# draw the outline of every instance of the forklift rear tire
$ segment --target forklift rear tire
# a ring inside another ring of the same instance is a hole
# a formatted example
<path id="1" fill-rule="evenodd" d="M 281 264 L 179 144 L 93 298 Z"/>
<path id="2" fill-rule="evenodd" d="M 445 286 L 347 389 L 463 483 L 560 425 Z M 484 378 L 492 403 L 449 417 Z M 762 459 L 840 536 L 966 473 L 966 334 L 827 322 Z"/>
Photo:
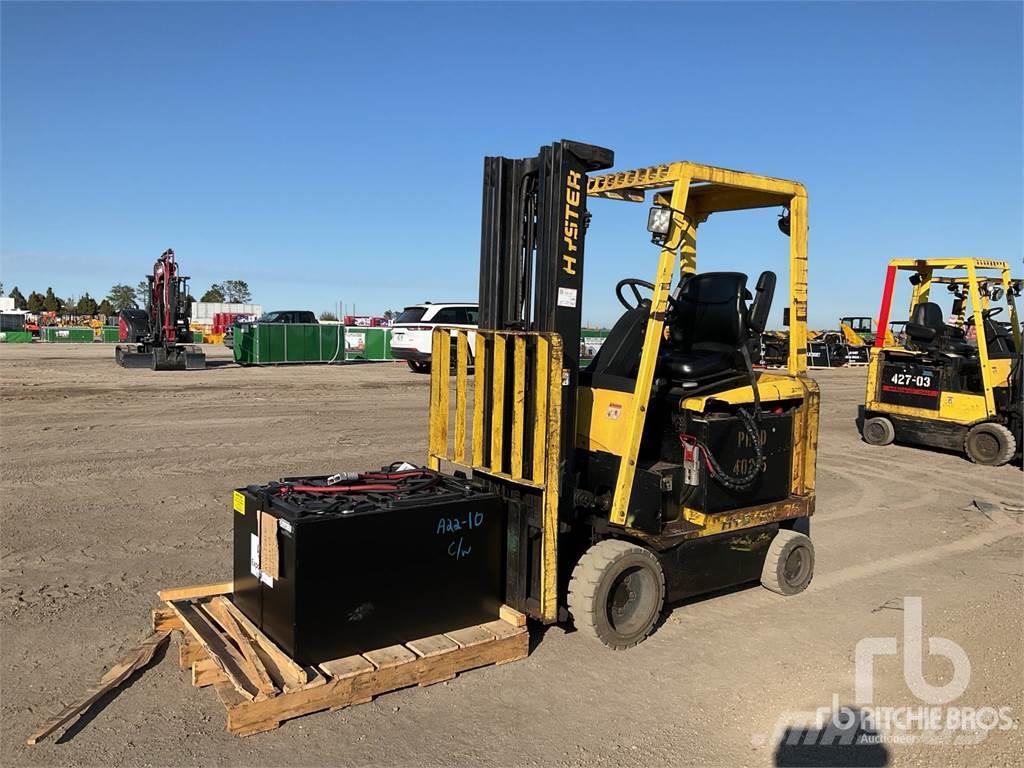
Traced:
<path id="1" fill-rule="evenodd" d="M 988 466 L 1000 466 L 1010 461 L 1016 453 L 1017 447 L 1016 440 L 1012 432 L 1002 424 L 991 422 L 987 422 L 973 426 L 968 433 L 964 445 L 967 456 L 975 463 Z"/>
<path id="2" fill-rule="evenodd" d="M 665 579 L 663 569 L 654 553 L 643 547 L 627 541 L 608 539 L 593 544 L 580 559 L 573 571 L 568 591 L 568 607 L 576 627 L 580 632 L 595 638 L 610 648 L 618 650 L 635 646 L 651 633 L 662 611 L 665 594 Z"/>
<path id="3" fill-rule="evenodd" d="M 894 441 L 895 435 L 894 427 L 892 423 L 888 418 L 881 416 L 876 416 L 865 420 L 862 429 L 862 434 L 864 441 L 872 445 L 881 446 L 889 445 Z"/>
<path id="4" fill-rule="evenodd" d="M 785 596 L 794 595 L 804 590 L 810 584 L 814 571 L 814 548 L 811 539 L 807 536 L 792 530 L 780 529 L 769 547 L 762 571 L 761 583 L 765 588 Z"/>

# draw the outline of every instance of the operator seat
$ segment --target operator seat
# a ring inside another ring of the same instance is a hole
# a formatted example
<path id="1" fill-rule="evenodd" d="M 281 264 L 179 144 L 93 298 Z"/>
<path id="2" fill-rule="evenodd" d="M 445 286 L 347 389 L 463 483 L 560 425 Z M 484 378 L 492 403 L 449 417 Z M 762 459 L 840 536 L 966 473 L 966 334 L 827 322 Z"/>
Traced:
<path id="1" fill-rule="evenodd" d="M 905 327 L 908 348 L 914 350 L 945 353 L 967 357 L 976 354 L 976 349 L 964 340 L 962 331 L 945 323 L 941 307 L 933 302 L 921 302 L 915 306 L 910 318 Z"/>
<path id="2" fill-rule="evenodd" d="M 756 290 L 757 294 L 749 308 L 747 303 L 751 296 L 746 287 L 747 275 L 736 272 L 711 272 L 685 277 L 677 297 L 672 300 L 668 321 L 668 341 L 659 361 L 661 374 L 689 389 L 733 376 L 739 372 L 744 351 L 754 335 L 764 330 L 774 293 L 776 278 L 775 273 L 765 271 L 759 277 Z"/>

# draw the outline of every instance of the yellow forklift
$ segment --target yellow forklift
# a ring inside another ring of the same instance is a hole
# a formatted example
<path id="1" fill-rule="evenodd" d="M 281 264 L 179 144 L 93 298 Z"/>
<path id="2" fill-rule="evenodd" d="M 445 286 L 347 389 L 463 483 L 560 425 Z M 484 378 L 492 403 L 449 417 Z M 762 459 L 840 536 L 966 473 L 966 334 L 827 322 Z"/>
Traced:
<path id="1" fill-rule="evenodd" d="M 467 329 L 439 328 L 433 332 L 427 466 L 396 462 L 377 471 L 285 479 L 236 491 L 233 602 L 290 655 L 309 664 L 491 620 L 503 604 L 546 624 L 566 620 L 611 648 L 633 647 L 652 631 L 666 602 L 756 582 L 784 596 L 800 593 L 811 580 L 815 564 L 808 522 L 814 510 L 819 391 L 807 374 L 807 196 L 799 183 L 686 162 L 602 174 L 614 161 L 610 149 L 564 140 L 541 148 L 534 158 L 485 158 L 478 327 L 472 344 Z M 651 280 L 624 278 L 615 289 L 624 311 L 590 364 L 580 368 L 585 242 L 594 201 L 650 202 Z M 712 213 L 779 208 L 778 229 L 765 234 L 787 245 L 789 273 L 783 318 L 791 337 L 786 369 L 755 372 L 749 351 L 766 326 L 776 287 L 776 274 L 763 271 L 748 289 L 748 276 L 738 271 L 697 271 L 697 229 Z"/>
<path id="2" fill-rule="evenodd" d="M 612 165 L 612 151 L 563 140 L 526 159 L 485 159 L 479 322 L 472 356 L 466 330 L 435 330 L 430 407 L 429 468 L 462 477 L 502 498 L 506 515 L 504 602 L 544 623 L 572 620 L 580 631 L 615 649 L 633 646 L 650 634 L 666 602 L 756 581 L 787 596 L 804 590 L 813 576 L 814 551 L 808 534 L 814 499 L 819 390 L 807 374 L 807 196 L 800 183 L 687 162 L 591 175 Z M 711 214 L 762 208 L 780 208 L 778 227 L 788 239 L 789 275 L 784 317 L 791 341 L 785 370 L 754 371 L 749 353 L 753 342 L 765 329 L 776 286 L 776 274 L 763 271 L 750 289 L 742 272 L 697 270 L 697 229 Z M 595 358 L 582 370 L 579 359 L 585 235 L 601 219 L 595 201 L 651 202 L 646 224 L 653 244 L 651 281 L 627 277 L 615 289 L 624 310 Z"/>
<path id="3" fill-rule="evenodd" d="M 997 466 L 1011 461 L 1020 451 L 1024 418 L 1022 391 L 1021 329 L 1014 298 L 1021 293 L 1021 281 L 1012 279 L 1006 261 L 966 258 L 896 259 L 889 262 L 882 298 L 880 328 L 888 324 L 897 273 L 907 272 L 912 288 L 909 317 L 901 344 L 879 337 L 871 351 L 866 396 L 861 419 L 861 432 L 866 443 L 883 446 L 896 441 L 962 452 L 976 463 Z M 931 293 L 944 285 L 952 295 L 952 309 L 947 317 Z M 1008 325 L 994 320 L 1008 307 Z"/>

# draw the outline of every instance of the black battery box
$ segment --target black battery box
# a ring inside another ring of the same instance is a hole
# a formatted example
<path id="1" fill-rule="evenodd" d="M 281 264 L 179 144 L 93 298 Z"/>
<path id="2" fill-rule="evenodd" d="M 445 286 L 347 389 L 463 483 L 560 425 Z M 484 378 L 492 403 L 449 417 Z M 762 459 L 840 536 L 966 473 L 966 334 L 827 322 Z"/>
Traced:
<path id="1" fill-rule="evenodd" d="M 792 412 L 779 413 L 762 413 L 757 423 L 764 461 L 764 468 L 749 486 L 739 489 L 731 488 L 715 479 L 702 453 L 697 451 L 697 476 L 684 477 L 684 484 L 688 478 L 692 482 L 685 491 L 684 506 L 709 514 L 788 499 L 791 485 L 792 457 Z M 737 478 L 748 474 L 756 461 L 756 451 L 752 439 L 738 415 L 722 413 L 687 419 L 685 431 L 687 438 L 708 449 L 722 470 Z"/>
<path id="2" fill-rule="evenodd" d="M 374 490 L 328 491 L 328 477 L 289 478 L 275 483 L 238 489 L 234 496 L 234 602 L 248 618 L 300 664 L 314 664 L 493 620 L 498 617 L 503 595 L 505 521 L 502 502 L 496 495 L 478 490 L 469 481 L 417 468 L 416 482 L 398 483 L 399 491 L 386 490 L 392 480 L 333 485 L 339 488 L 369 487 Z"/>

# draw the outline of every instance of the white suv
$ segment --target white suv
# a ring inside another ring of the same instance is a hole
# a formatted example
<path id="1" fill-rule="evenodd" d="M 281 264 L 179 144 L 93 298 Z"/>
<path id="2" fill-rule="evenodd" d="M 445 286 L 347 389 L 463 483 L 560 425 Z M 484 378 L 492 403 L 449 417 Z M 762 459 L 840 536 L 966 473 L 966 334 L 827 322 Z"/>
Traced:
<path id="1" fill-rule="evenodd" d="M 407 306 L 392 324 L 391 349 L 394 358 L 406 360 L 411 370 L 421 373 L 430 372 L 432 330 L 438 326 L 448 326 L 472 329 L 477 327 L 479 314 L 478 305 L 474 303 L 426 303 Z M 474 347 L 475 334 L 471 332 L 469 335 L 470 355 Z"/>

